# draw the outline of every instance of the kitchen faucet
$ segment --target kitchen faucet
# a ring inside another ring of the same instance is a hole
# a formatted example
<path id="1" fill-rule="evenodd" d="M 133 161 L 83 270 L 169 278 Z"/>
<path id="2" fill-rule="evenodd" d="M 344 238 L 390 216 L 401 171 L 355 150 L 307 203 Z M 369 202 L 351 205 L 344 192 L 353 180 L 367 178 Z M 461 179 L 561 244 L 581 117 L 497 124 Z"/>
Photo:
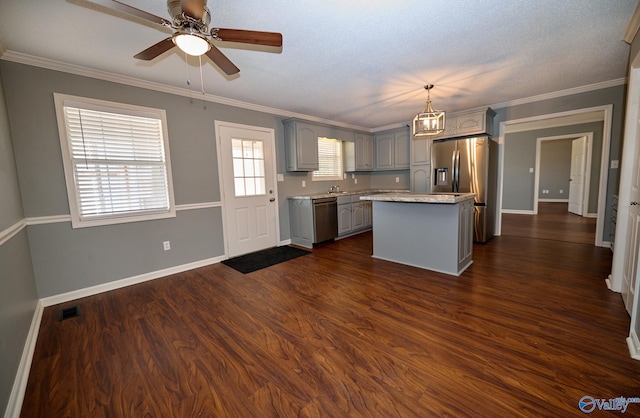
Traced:
<path id="1" fill-rule="evenodd" d="M 340 192 L 340 189 L 338 185 L 334 185 L 330 187 L 329 192 L 330 193 L 336 193 Z"/>

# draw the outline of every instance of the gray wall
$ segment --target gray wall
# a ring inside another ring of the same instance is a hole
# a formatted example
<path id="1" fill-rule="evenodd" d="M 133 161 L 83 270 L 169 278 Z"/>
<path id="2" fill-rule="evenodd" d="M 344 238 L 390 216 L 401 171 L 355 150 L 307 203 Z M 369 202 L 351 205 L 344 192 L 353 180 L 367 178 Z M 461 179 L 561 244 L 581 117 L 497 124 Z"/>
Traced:
<path id="1" fill-rule="evenodd" d="M 610 155 L 609 160 L 620 160 L 622 149 L 622 136 L 626 95 L 626 84 L 602 89 L 530 103 L 496 109 L 496 115 L 494 121 L 497 130 L 501 122 L 563 112 L 612 104 L 613 108 L 611 132 Z M 609 176 L 606 193 L 606 201 L 604 219 L 611 219 L 611 206 L 612 196 L 617 194 L 619 183 L 619 169 L 610 169 L 610 164 L 605 169 L 609 169 Z M 603 238 L 605 242 L 610 236 L 612 227 L 610 222 L 605 221 L 603 228 Z M 511 200 L 506 202 L 509 206 L 505 206 L 506 193 L 503 189 L 503 208 L 518 207 L 532 207 L 530 206 L 521 206 Z M 505 151 L 505 167 L 507 164 L 507 156 Z M 594 146 L 594 154 L 597 147 Z"/>
<path id="2" fill-rule="evenodd" d="M 0 246 L 0 412 L 6 409 L 30 326 L 35 310 L 38 298 L 32 266 L 26 229 L 24 229 Z M 9 125 L 4 97 L 4 91 L 1 76 L 0 78 L 0 231 L 4 231 L 20 222 L 24 218 Z"/>
<path id="3" fill-rule="evenodd" d="M 542 141 L 540 148 L 540 162 L 539 187 L 537 191 L 538 199 L 568 199 L 570 182 L 569 182 L 571 167 L 571 157 L 572 139 L 560 139 L 558 140 Z M 548 193 L 542 192 L 547 189 Z"/>
<path id="4" fill-rule="evenodd" d="M 504 143 L 503 200 L 502 208 L 506 210 L 514 210 L 533 211 L 534 202 L 535 174 L 529 172 L 529 168 L 535 168 L 537 138 L 593 132 L 591 171 L 590 172 L 589 202 L 588 213 L 597 213 L 597 209 L 602 152 L 603 122 L 597 122 L 587 123 L 505 134 Z M 568 186 L 564 188 L 564 198 L 568 198 Z M 609 176 L 616 176 L 618 170 L 612 171 Z M 547 197 L 550 195 L 539 195 Z"/>
<path id="5" fill-rule="evenodd" d="M 214 125 L 215 120 L 272 128 L 276 133 L 276 171 L 284 175 L 284 181 L 278 183 L 280 238 L 284 241 L 290 239 L 287 196 L 325 192 L 330 185 L 337 184 L 344 190 L 356 190 L 373 188 L 409 188 L 409 170 L 378 173 L 357 173 L 357 185 L 351 175 L 341 182 L 313 182 L 310 173 L 286 173 L 282 118 L 274 115 L 119 84 L 16 63 L 1 61 L 0 70 L 7 81 L 6 95 L 25 217 L 43 217 L 69 214 L 69 209 L 53 99 L 53 92 L 166 109 L 169 134 L 169 144 L 176 205 L 221 201 L 220 196 Z M 109 226 L 73 229 L 69 222 L 29 225 L 28 230 L 35 275 L 39 297 L 46 297 L 184 264 L 224 255 L 224 246 L 221 208 L 177 211 L 177 218 Z M 162 241 L 171 240 L 171 252 L 162 251 Z M 302 189 L 302 180 L 306 180 L 306 187 Z"/>

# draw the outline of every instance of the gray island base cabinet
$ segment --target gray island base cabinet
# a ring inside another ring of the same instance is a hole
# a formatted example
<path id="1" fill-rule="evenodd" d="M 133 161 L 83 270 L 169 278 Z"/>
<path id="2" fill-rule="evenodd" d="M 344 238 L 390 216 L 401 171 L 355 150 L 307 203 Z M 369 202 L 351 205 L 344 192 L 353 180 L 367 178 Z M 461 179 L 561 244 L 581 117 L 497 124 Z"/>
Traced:
<path id="1" fill-rule="evenodd" d="M 455 195 L 426 195 L 408 194 L 400 195 L 392 194 L 365 196 L 360 199 L 373 200 L 373 257 L 457 276 L 463 273 L 472 263 L 473 233 L 474 193 Z"/>

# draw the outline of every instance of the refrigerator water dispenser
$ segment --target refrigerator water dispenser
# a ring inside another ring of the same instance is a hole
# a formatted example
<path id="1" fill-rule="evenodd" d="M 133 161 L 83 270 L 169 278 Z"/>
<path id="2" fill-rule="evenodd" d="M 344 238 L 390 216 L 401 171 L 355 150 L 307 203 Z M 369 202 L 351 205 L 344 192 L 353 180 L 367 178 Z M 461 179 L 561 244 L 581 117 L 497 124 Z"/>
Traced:
<path id="1" fill-rule="evenodd" d="M 435 184 L 436 186 L 441 185 L 447 186 L 448 172 L 448 168 L 436 168 L 435 171 Z"/>

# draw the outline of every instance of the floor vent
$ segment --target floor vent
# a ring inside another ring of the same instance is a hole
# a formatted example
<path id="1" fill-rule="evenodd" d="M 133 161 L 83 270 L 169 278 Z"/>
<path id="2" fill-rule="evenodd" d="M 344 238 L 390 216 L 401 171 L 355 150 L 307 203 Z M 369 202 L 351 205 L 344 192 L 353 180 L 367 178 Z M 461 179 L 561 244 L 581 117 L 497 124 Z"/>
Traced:
<path id="1" fill-rule="evenodd" d="M 74 307 L 70 307 L 68 308 L 62 309 L 61 314 L 61 321 L 67 319 L 72 318 L 78 316 L 78 308 L 79 307 L 75 306 Z"/>

